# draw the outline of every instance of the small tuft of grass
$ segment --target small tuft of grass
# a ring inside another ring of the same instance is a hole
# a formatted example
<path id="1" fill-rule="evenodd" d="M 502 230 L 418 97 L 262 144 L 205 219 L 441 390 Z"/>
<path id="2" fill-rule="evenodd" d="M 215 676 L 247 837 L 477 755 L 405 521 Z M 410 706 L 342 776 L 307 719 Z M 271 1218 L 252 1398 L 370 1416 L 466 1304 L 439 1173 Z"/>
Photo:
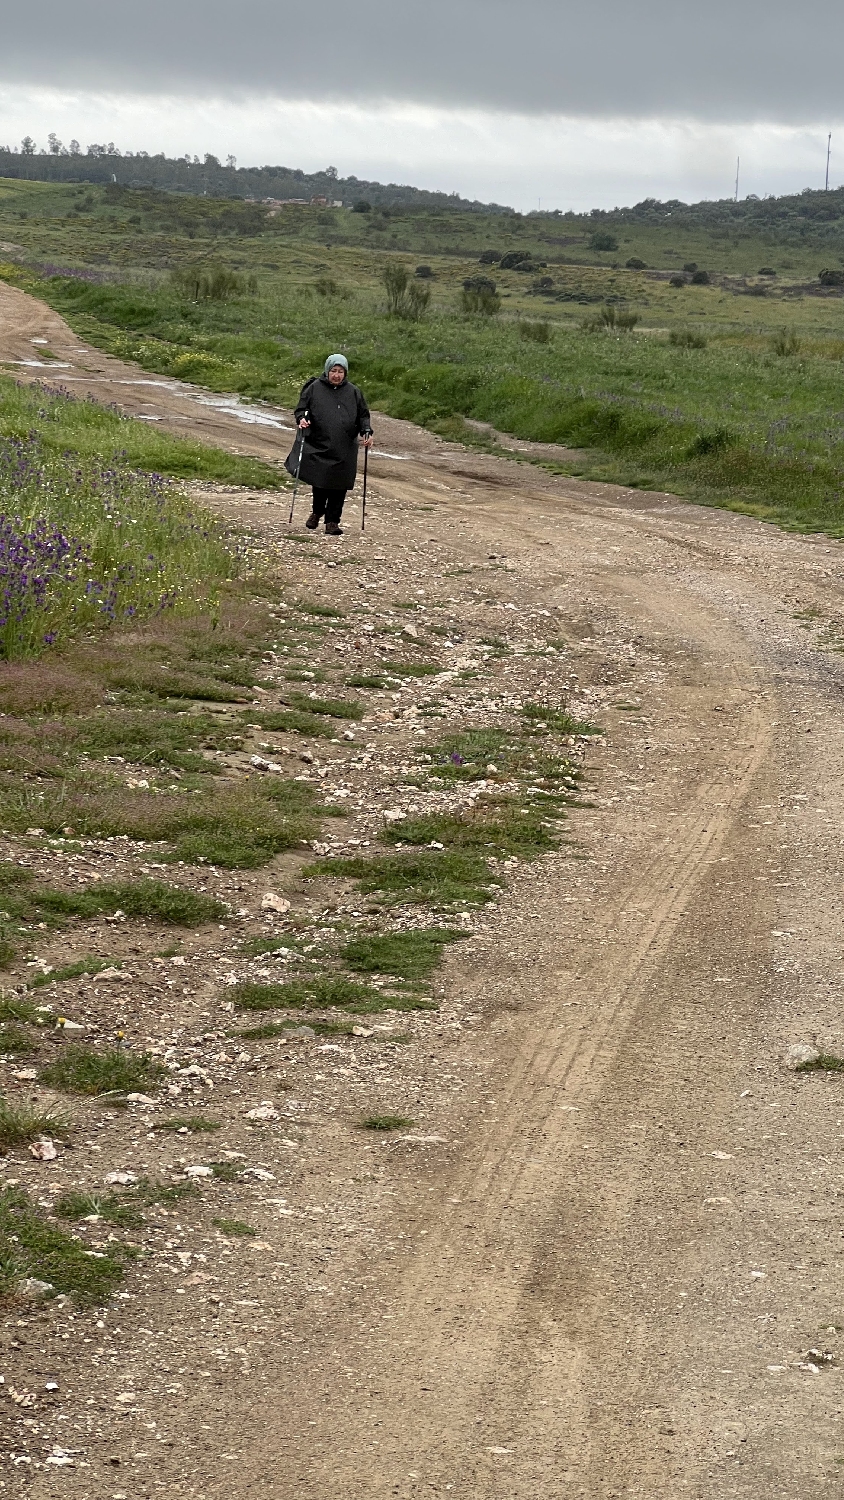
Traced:
<path id="1" fill-rule="evenodd" d="M 32 990 L 80 977 L 92 977 L 106 969 L 120 964 L 120 960 L 109 958 L 98 958 L 90 957 L 79 960 L 52 970 L 48 973 L 41 973 L 28 981 L 27 989 Z"/>
<path id="2" fill-rule="evenodd" d="M 222 1128 L 220 1122 L 209 1119 L 201 1115 L 174 1117 L 166 1120 L 150 1122 L 154 1131 L 176 1132 L 185 1131 L 192 1133 L 214 1132 Z"/>
<path id="3" fill-rule="evenodd" d="M 40 1026 L 55 1025 L 55 1017 L 48 1011 L 39 1008 L 21 997 L 15 996 L 2 996 L 0 1000 L 0 1022 L 22 1022 Z"/>
<path id="4" fill-rule="evenodd" d="M 818 1071 L 844 1072 L 844 1060 L 832 1054 L 821 1053 L 817 1058 L 799 1064 L 795 1071 L 802 1073 Z"/>
<path id="5" fill-rule="evenodd" d="M 278 733 L 283 732 L 297 733 L 305 737 L 330 738 L 333 732 L 333 727 L 324 717 L 312 712 L 305 712 L 290 710 L 256 712 L 246 716 L 250 722 L 266 732 Z"/>
<path id="6" fill-rule="evenodd" d="M 78 1222 L 95 1215 L 106 1222 L 119 1227 L 132 1227 L 142 1222 L 138 1194 L 120 1193 L 90 1194 L 75 1190 L 71 1190 L 58 1197 L 53 1210 L 59 1217 Z"/>
<path id="7" fill-rule="evenodd" d="M 374 1115 L 365 1116 L 360 1123 L 363 1129 L 380 1132 L 388 1132 L 409 1127 L 414 1124 L 413 1120 L 399 1115 Z"/>
<path id="8" fill-rule="evenodd" d="M 12 1024 L 10 1025 L 0 1026 L 0 1055 L 19 1056 L 29 1055 L 37 1051 L 37 1044 L 34 1038 L 19 1026 Z"/>
<path id="9" fill-rule="evenodd" d="M 563 709 L 551 707 L 535 703 L 528 703 L 523 706 L 521 711 L 529 729 L 542 730 L 567 736 L 574 735 L 594 735 L 602 732 L 598 727 L 576 720 Z"/>
<path id="10" fill-rule="evenodd" d="M 0 1294 L 13 1295 L 17 1284 L 31 1277 L 48 1284 L 54 1294 L 70 1295 L 81 1306 L 98 1306 L 106 1303 L 123 1278 L 127 1249 L 111 1243 L 105 1252 L 93 1255 L 78 1241 L 64 1230 L 49 1224 L 36 1211 L 23 1191 L 14 1186 L 0 1190 Z"/>
<path id="11" fill-rule="evenodd" d="M 227 1161 L 219 1161 L 208 1164 L 211 1166 L 213 1177 L 218 1180 L 228 1183 L 233 1183 L 239 1180 L 241 1169 L 235 1162 Z"/>
<path id="12" fill-rule="evenodd" d="M 481 904 L 492 899 L 492 876 L 485 859 L 474 853 L 459 851 L 421 851 L 373 857 L 358 857 L 324 860 L 305 866 L 302 871 L 303 876 L 337 876 L 356 880 L 361 894 L 378 894 L 385 902 L 440 905 Z"/>
<path id="13" fill-rule="evenodd" d="M 342 951 L 342 961 L 354 972 L 390 975 L 410 981 L 419 981 L 428 979 L 441 960 L 444 946 L 460 940 L 465 934 L 453 929 L 439 927 L 413 931 L 361 936 L 349 942 Z"/>
<path id="14" fill-rule="evenodd" d="M 403 678 L 423 678 L 440 674 L 444 668 L 438 663 L 427 662 L 405 663 L 395 663 L 391 662 L 387 670 L 389 676 Z"/>
<path id="15" fill-rule="evenodd" d="M 363 714 L 363 705 L 353 700 L 314 698 L 301 693 L 288 693 L 285 698 L 295 710 L 307 713 L 346 720 L 359 720 Z"/>
<path id="16" fill-rule="evenodd" d="M 344 618 L 344 612 L 319 601 L 298 600 L 296 608 L 301 612 L 309 616 L 336 619 Z"/>
<path id="17" fill-rule="evenodd" d="M 385 1010 L 437 1009 L 433 1002 L 408 995 L 389 995 L 340 974 L 328 973 L 312 978 L 300 978 L 278 983 L 261 984 L 245 982 L 232 987 L 227 993 L 238 1011 L 261 1011 L 341 1008 L 359 1014 L 373 1014 Z"/>
<path id="18" fill-rule="evenodd" d="M 253 1237 L 257 1236 L 257 1230 L 240 1220 L 228 1218 L 214 1218 L 211 1223 L 222 1232 L 227 1235 L 241 1237 Z"/>
<path id="19" fill-rule="evenodd" d="M 500 798 L 479 803 L 475 808 L 463 814 L 431 814 L 388 825 L 381 835 L 386 841 L 428 846 L 434 840 L 454 849 L 473 850 L 530 858 L 558 847 L 560 838 L 546 824 L 541 808 L 525 807 L 515 799 Z"/>
<path id="20" fill-rule="evenodd" d="M 68 1044 L 40 1075 L 41 1082 L 62 1092 L 87 1096 L 141 1092 L 156 1085 L 166 1070 L 146 1054 L 132 1054 L 121 1048 L 113 1048 L 102 1052 L 80 1043 Z"/>
<path id="21" fill-rule="evenodd" d="M 62 1137 L 67 1129 L 66 1121 L 52 1110 L 44 1110 L 24 1104 L 16 1105 L 0 1098 L 0 1153 L 6 1154 L 17 1146 L 28 1143 L 42 1136 Z"/>
<path id="22" fill-rule="evenodd" d="M 384 689 L 386 686 L 386 677 L 378 675 L 356 675 L 346 679 L 346 686 L 359 689 Z"/>

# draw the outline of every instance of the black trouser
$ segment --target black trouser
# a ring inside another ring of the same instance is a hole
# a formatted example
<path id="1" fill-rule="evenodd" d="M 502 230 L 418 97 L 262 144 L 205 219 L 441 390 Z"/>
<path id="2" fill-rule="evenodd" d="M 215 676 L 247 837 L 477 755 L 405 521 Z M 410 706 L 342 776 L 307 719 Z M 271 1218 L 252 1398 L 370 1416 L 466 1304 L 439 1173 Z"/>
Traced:
<path id="1" fill-rule="evenodd" d="M 347 491 L 321 488 L 313 486 L 313 514 L 320 518 L 324 515 L 327 523 L 338 523 L 341 519 L 345 498 Z"/>

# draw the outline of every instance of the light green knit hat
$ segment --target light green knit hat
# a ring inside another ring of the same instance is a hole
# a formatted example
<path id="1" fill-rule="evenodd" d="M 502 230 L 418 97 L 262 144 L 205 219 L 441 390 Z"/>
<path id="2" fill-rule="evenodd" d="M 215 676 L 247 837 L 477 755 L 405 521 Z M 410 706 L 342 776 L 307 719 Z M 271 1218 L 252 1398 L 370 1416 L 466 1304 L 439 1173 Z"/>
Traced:
<path id="1" fill-rule="evenodd" d="M 348 375 L 348 360 L 342 354 L 336 353 L 331 355 L 325 360 L 324 373 L 327 376 L 332 367 L 341 365 Z"/>

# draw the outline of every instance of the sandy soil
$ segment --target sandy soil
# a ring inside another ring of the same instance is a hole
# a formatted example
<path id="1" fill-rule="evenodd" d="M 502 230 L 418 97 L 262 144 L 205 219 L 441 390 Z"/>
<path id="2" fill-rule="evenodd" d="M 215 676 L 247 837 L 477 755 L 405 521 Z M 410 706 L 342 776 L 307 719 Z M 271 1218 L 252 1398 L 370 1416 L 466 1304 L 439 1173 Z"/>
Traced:
<path id="1" fill-rule="evenodd" d="M 588 754 L 593 809 L 572 819 L 574 846 L 513 874 L 506 894 L 476 919 L 443 968 L 441 1017 L 370 1093 L 415 1117 L 422 1140 L 364 1142 L 341 1116 L 359 1075 L 332 1076 L 314 1047 L 287 1059 L 300 1102 L 298 1152 L 269 1131 L 256 1151 L 280 1180 L 252 1191 L 251 1216 L 262 1215 L 260 1246 L 203 1263 L 204 1285 L 161 1273 L 98 1321 L 80 1315 L 62 1344 L 48 1312 L 6 1325 L 7 1383 L 59 1370 L 60 1397 L 37 1412 L 28 1465 L 5 1465 L 6 1491 L 28 1485 L 37 1500 L 158 1494 L 361 1500 L 432 1493 L 477 1500 L 637 1497 L 658 1500 L 839 1494 L 844 1457 L 839 1366 L 807 1355 L 840 1348 L 843 1081 L 834 1074 L 795 1075 L 782 1065 L 789 1046 L 804 1041 L 843 1054 L 841 935 L 844 602 L 839 545 L 655 495 L 566 480 L 440 442 L 408 425 L 378 417 L 367 538 L 282 549 L 293 575 L 340 594 L 353 585 L 334 561 L 355 551 L 363 578 L 398 600 L 415 577 L 468 631 L 478 583 L 499 621 L 553 610 L 568 648 L 555 659 L 511 658 L 510 691 L 530 672 L 567 685 L 607 733 Z M 39 337 L 67 364 L 60 382 L 239 451 L 281 457 L 289 445 L 289 413 L 249 424 L 201 392 L 144 374 L 83 348 L 50 310 L 0 286 L 0 359 L 28 360 Z M 274 545 L 284 516 L 273 498 L 219 494 L 211 501 Z M 42 1465 L 51 1441 L 76 1450 L 64 1467 Z M 297 1158 L 292 1187 L 280 1185 L 285 1152 Z M 242 900 L 260 899 L 261 881 L 248 880 Z M 101 1351 L 89 1365 L 80 1338 Z"/>

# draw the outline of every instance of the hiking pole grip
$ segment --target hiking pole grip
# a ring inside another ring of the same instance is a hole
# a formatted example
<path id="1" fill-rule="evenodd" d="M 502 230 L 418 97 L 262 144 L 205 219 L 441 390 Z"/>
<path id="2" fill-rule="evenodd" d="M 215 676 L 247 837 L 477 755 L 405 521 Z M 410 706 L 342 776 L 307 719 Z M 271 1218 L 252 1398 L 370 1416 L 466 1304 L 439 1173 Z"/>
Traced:
<path id="1" fill-rule="evenodd" d="M 305 437 L 306 434 L 305 429 L 300 429 L 300 444 L 292 498 L 288 521 L 288 525 L 292 527 L 292 523 L 298 487 Z M 304 415 L 304 421 L 308 418 L 307 410 Z"/>

